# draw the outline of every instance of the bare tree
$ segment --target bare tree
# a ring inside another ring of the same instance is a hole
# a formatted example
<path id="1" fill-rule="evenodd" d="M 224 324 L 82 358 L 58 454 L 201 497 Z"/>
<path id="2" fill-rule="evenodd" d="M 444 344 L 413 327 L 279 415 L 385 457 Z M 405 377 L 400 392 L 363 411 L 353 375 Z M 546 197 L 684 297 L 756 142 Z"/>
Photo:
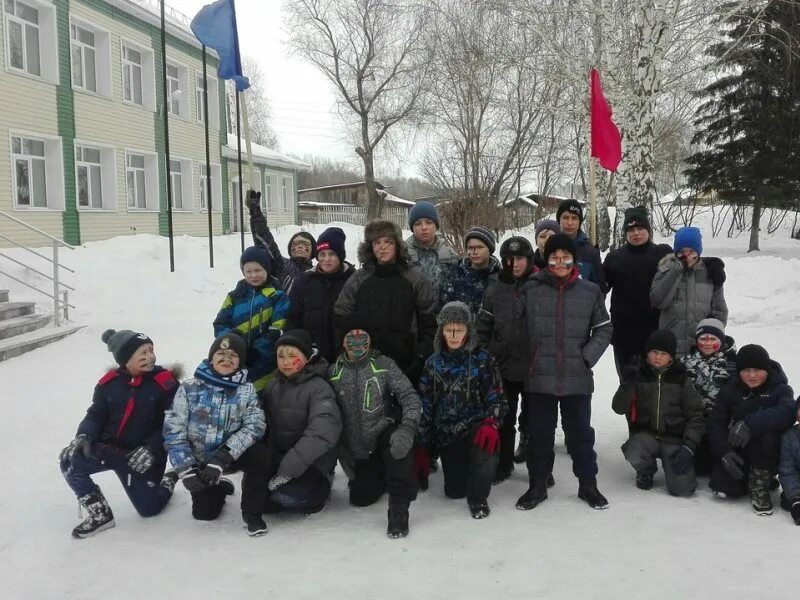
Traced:
<path id="1" fill-rule="evenodd" d="M 375 152 L 390 130 L 414 116 L 420 107 L 430 66 L 423 38 L 426 33 L 426 9 L 415 3 L 386 0 L 292 0 L 286 4 L 286 21 L 290 34 L 289 43 L 294 52 L 315 66 L 336 87 L 341 114 L 351 116 L 357 143 L 355 151 L 363 162 L 368 193 L 367 220 L 373 220 L 381 214 L 383 199 L 375 189 Z"/>
<path id="2" fill-rule="evenodd" d="M 267 94 L 263 71 L 257 59 L 245 55 L 242 59 L 242 70 L 248 77 L 250 81 L 250 88 L 245 92 L 246 96 L 249 124 L 253 142 L 276 150 L 280 148 L 278 137 L 272 127 L 272 121 L 271 110 Z M 226 108 L 231 126 L 228 131 L 235 132 L 236 123 L 234 87 L 230 80 L 226 85 L 226 100 L 228 105 Z"/>

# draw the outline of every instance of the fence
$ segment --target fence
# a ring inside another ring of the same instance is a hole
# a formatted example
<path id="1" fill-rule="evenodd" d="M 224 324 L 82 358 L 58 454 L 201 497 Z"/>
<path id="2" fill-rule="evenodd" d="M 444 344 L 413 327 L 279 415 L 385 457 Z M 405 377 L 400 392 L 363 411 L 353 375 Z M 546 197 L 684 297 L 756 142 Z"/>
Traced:
<path id="1" fill-rule="evenodd" d="M 367 224 L 365 207 L 348 205 L 306 206 L 300 205 L 299 210 L 301 223 L 318 224 L 328 224 L 332 222 L 343 222 L 355 225 L 363 226 Z M 408 208 L 404 206 L 390 206 L 384 206 L 381 217 L 397 225 L 401 228 L 408 228 Z"/>

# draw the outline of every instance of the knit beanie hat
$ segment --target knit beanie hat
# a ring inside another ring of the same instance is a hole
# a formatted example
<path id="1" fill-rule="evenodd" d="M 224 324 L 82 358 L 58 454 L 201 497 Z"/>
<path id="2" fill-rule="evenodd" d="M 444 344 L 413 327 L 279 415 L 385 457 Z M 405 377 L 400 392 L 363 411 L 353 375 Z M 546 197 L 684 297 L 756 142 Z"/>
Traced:
<path id="1" fill-rule="evenodd" d="M 652 332 L 648 337 L 645 344 L 645 351 L 648 352 L 655 350 L 667 353 L 672 357 L 676 356 L 677 346 L 677 340 L 675 335 L 672 331 L 664 329 L 660 329 Z"/>
<path id="2" fill-rule="evenodd" d="M 702 254 L 702 235 L 700 229 L 693 227 L 683 227 L 676 232 L 673 246 L 676 253 L 681 251 L 684 248 L 689 248 L 694 250 L 698 255 L 698 256 Z"/>
<path id="3" fill-rule="evenodd" d="M 312 234 L 303 230 L 292 235 L 288 243 L 287 248 L 288 256 L 292 257 L 291 256 L 291 247 L 294 240 L 298 237 L 302 237 L 308 240 L 311 246 L 311 259 L 316 259 L 316 241 Z"/>
<path id="4" fill-rule="evenodd" d="M 460 301 L 451 301 L 444 305 L 437 316 L 437 324 L 441 326 L 453 323 L 471 324 L 471 313 L 469 307 L 464 303 Z"/>
<path id="5" fill-rule="evenodd" d="M 513 256 L 522 256 L 530 260 L 533 258 L 534 252 L 530 243 L 526 238 L 519 236 L 513 236 L 502 243 L 500 250 L 500 256 L 503 261 Z"/>
<path id="6" fill-rule="evenodd" d="M 581 204 L 576 199 L 568 199 L 561 202 L 558 207 L 556 214 L 556 220 L 560 222 L 560 218 L 564 212 L 569 212 L 575 215 L 579 218 L 579 222 L 582 224 L 584 219 L 583 208 Z"/>
<path id="7" fill-rule="evenodd" d="M 486 228 L 479 226 L 473 226 L 466 234 L 464 238 L 465 246 L 469 239 L 477 239 L 488 247 L 491 254 L 495 253 L 496 242 L 493 234 Z"/>
<path id="8" fill-rule="evenodd" d="M 231 350 L 236 353 L 239 359 L 240 367 L 244 367 L 246 360 L 246 342 L 241 336 L 233 332 L 229 332 L 216 338 L 213 342 L 209 350 L 208 359 L 210 363 L 213 356 L 219 349 L 227 350 Z"/>
<path id="9" fill-rule="evenodd" d="M 310 360 L 315 355 L 315 348 L 310 333 L 305 330 L 299 329 L 295 329 L 286 332 L 279 338 L 276 344 L 276 350 L 281 346 L 291 346 L 296 348 L 301 351 L 306 358 Z"/>
<path id="10" fill-rule="evenodd" d="M 695 338 L 697 339 L 703 335 L 708 334 L 715 336 L 722 342 L 725 340 L 724 326 L 725 327 L 723 323 L 717 319 L 712 318 L 708 318 L 700 321 L 697 326 Z"/>
<path id="11" fill-rule="evenodd" d="M 436 224 L 437 230 L 440 226 L 438 211 L 432 203 L 424 201 L 420 201 L 413 206 L 409 212 L 408 223 L 410 229 L 413 229 L 413 225 L 418 219 L 425 218 L 429 219 Z"/>
<path id="12" fill-rule="evenodd" d="M 345 246 L 346 236 L 345 232 L 339 227 L 330 227 L 322 232 L 317 240 L 316 249 L 317 255 L 320 251 L 327 250 L 331 250 L 337 255 L 340 261 L 344 261 L 346 257 L 346 250 Z"/>
<path id="13" fill-rule="evenodd" d="M 736 366 L 737 372 L 750 368 L 765 370 L 769 370 L 770 364 L 770 358 L 766 349 L 759 345 L 751 344 L 742 347 L 738 352 L 736 358 Z"/>
<path id="14" fill-rule="evenodd" d="M 243 269 L 245 264 L 249 262 L 254 262 L 262 266 L 268 274 L 271 272 L 271 258 L 267 250 L 261 246 L 251 246 L 244 251 L 240 259 L 240 268 Z"/>
<path id="15" fill-rule="evenodd" d="M 645 228 L 648 232 L 652 232 L 646 207 L 642 206 L 638 206 L 636 207 L 628 208 L 624 214 L 623 231 L 626 232 L 631 228 L 636 227 L 640 227 Z"/>
<path id="16" fill-rule="evenodd" d="M 546 262 L 550 255 L 557 250 L 563 250 L 570 253 L 572 256 L 574 261 L 577 261 L 577 253 L 575 244 L 572 238 L 565 234 L 561 233 L 557 233 L 546 240 L 544 251 L 544 258 Z"/>
<path id="17" fill-rule="evenodd" d="M 125 366 L 141 345 L 154 343 L 147 335 L 129 330 L 121 330 L 107 329 L 101 336 L 101 340 L 106 344 L 108 349 L 112 354 L 116 362 L 121 366 Z"/>
<path id="18" fill-rule="evenodd" d="M 550 219 L 543 219 L 536 225 L 535 234 L 535 238 L 538 238 L 539 234 L 544 230 L 549 230 L 555 233 L 560 233 L 561 229 L 557 221 Z"/>

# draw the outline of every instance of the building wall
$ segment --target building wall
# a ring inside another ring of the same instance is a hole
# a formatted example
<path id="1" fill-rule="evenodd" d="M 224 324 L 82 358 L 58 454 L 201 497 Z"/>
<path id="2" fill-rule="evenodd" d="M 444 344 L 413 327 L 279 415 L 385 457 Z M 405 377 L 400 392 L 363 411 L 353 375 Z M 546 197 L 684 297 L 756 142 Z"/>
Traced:
<path id="1" fill-rule="evenodd" d="M 277 226 L 297 223 L 297 207 L 296 174 L 291 170 L 255 163 L 254 167 L 257 171 L 257 189 L 262 192 L 262 209 L 265 213 L 269 226 Z M 231 204 L 231 228 L 237 230 L 233 216 L 238 212 L 238 195 L 235 195 L 236 184 L 239 180 L 238 163 L 235 159 L 227 159 L 228 190 Z M 287 179 L 290 184 L 288 207 L 285 207 L 281 201 L 280 188 L 283 178 Z M 243 161 L 242 170 L 242 175 L 246 183 L 245 190 L 247 189 L 248 175 L 247 164 Z M 244 207 L 244 223 L 245 231 L 249 231 L 249 215 L 246 207 Z M 266 186 L 268 176 L 270 185 Z"/>

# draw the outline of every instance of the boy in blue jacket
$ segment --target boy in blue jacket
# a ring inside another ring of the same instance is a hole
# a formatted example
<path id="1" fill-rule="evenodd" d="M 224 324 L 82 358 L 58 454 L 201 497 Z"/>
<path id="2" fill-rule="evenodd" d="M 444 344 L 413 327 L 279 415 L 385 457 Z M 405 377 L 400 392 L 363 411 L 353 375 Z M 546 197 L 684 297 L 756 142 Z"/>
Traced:
<path id="1" fill-rule="evenodd" d="M 61 472 L 87 514 L 86 518 L 72 530 L 73 537 L 86 538 L 115 525 L 113 514 L 100 488 L 92 481 L 91 474 L 112 470 L 116 473 L 134 507 L 142 517 L 158 515 L 170 499 L 176 480 L 174 473 L 165 475 L 166 457 L 163 444 L 162 427 L 165 411 L 169 406 L 178 387 L 176 374 L 156 364 L 152 340 L 144 334 L 126 330 L 108 329 L 101 336 L 120 367 L 109 371 L 100 379 L 95 388 L 92 403 L 78 427 L 75 438 L 61 452 L 59 458 Z"/>
<path id="2" fill-rule="evenodd" d="M 215 520 L 221 512 L 227 496 L 234 493 L 233 483 L 221 476 L 231 466 L 243 469 L 241 510 L 248 536 L 259 536 L 267 533 L 267 527 L 261 516 L 266 505 L 267 485 L 267 447 L 259 442 L 265 433 L 265 419 L 253 384 L 247 382 L 247 371 L 241 367 L 246 358 L 245 341 L 235 333 L 228 333 L 215 339 L 210 348 L 208 358 L 199 365 L 193 377 L 182 384 L 175 395 L 173 404 L 164 421 L 164 438 L 170 461 L 187 490 L 191 493 L 193 518 L 200 520 Z"/>

